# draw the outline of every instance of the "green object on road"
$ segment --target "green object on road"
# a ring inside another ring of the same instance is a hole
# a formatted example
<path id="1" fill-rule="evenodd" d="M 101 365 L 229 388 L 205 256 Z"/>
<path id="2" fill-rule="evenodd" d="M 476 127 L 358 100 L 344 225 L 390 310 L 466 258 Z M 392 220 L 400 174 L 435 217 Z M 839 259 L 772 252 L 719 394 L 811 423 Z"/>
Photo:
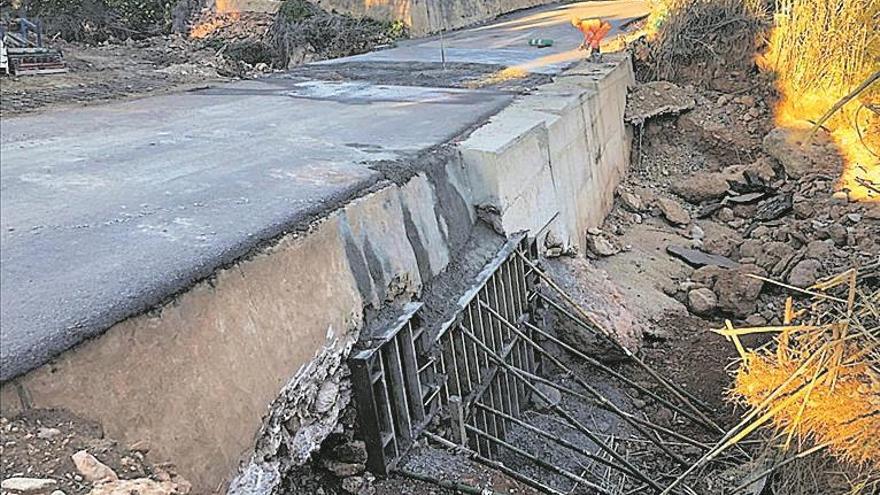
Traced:
<path id="1" fill-rule="evenodd" d="M 534 39 L 530 39 L 528 43 L 530 47 L 531 46 L 542 48 L 547 47 L 551 47 L 554 43 L 553 39 L 536 38 Z"/>

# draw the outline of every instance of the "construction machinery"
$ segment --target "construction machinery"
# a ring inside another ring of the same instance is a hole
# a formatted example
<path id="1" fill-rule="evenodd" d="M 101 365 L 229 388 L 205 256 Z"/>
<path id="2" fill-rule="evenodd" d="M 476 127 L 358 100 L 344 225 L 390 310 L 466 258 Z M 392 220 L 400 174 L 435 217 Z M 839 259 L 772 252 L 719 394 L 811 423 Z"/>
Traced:
<path id="1" fill-rule="evenodd" d="M 22 17 L 10 20 L 6 25 L 0 27 L 0 66 L 0 70 L 7 74 L 22 75 L 49 74 L 69 72 L 60 50 L 45 47 L 43 43 L 43 32 L 40 20 L 34 22 Z"/>

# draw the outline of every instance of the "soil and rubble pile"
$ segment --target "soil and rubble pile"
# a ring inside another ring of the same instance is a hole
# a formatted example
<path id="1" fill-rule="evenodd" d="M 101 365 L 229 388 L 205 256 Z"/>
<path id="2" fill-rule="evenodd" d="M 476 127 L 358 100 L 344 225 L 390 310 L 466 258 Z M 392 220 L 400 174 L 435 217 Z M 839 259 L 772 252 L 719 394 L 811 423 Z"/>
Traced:
<path id="1" fill-rule="evenodd" d="M 243 78 L 256 78 L 312 61 L 364 53 L 407 36 L 406 27 L 401 22 L 383 22 L 325 11 L 305 0 L 285 0 L 277 12 L 218 12 L 214 1 L 198 0 L 159 1 L 155 0 L 76 0 L 72 2 L 52 0 L 27 0 L 2 7 L 2 20 L 22 15 L 43 19 L 47 43 L 63 53 L 71 72 L 47 77 L 12 77 L 4 79 L 0 114 L 31 112 L 44 107 L 85 103 L 198 88 L 209 84 Z"/>
<path id="2" fill-rule="evenodd" d="M 105 436 L 100 425 L 61 410 L 32 410 L 12 419 L 0 416 L 0 430 L 3 440 L 0 444 L 0 476 L 2 493 L 12 495 L 72 495 L 77 494 L 100 495 L 187 495 L 191 489 L 190 484 L 177 474 L 173 465 L 154 461 L 151 457 L 149 442 L 144 440 L 125 446 Z"/>

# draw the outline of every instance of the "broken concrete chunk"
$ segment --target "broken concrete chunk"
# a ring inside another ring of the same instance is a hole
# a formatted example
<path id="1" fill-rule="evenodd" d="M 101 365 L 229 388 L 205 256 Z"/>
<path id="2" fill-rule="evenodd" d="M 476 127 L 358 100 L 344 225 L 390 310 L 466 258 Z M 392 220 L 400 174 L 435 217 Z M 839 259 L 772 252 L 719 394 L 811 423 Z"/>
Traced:
<path id="1" fill-rule="evenodd" d="M 0 484 L 0 488 L 7 490 L 16 494 L 27 495 L 34 495 L 47 493 L 54 489 L 57 485 L 57 480 L 45 478 L 13 477 L 3 480 Z"/>
<path id="2" fill-rule="evenodd" d="M 728 193 L 729 185 L 727 180 L 724 174 L 716 172 L 704 172 L 694 174 L 690 176 L 679 179 L 671 184 L 671 191 L 689 202 L 696 204 L 711 200 L 723 198 Z"/>
<path id="3" fill-rule="evenodd" d="M 101 462 L 87 451 L 81 450 L 71 456 L 72 461 L 84 479 L 90 482 L 109 481 L 114 481 L 118 480 L 117 474 L 109 467 Z"/>
<path id="4" fill-rule="evenodd" d="M 677 202 L 671 199 L 662 197 L 657 199 L 656 203 L 662 214 L 667 221 L 674 225 L 687 225 L 691 220 L 688 212 Z"/>
<path id="5" fill-rule="evenodd" d="M 739 266 L 738 263 L 724 256 L 710 254 L 699 250 L 687 248 L 682 246 L 670 245 L 666 249 L 669 254 L 684 261 L 690 265 L 696 267 L 700 267 L 710 265 L 714 265 L 726 268 L 735 268 Z"/>
<path id="6" fill-rule="evenodd" d="M 633 88 L 628 98 L 625 113 L 625 121 L 634 125 L 642 125 L 646 121 L 652 118 L 663 115 L 676 115 L 691 109 L 695 106 L 695 100 L 692 93 L 668 81 L 654 81 L 639 85 Z"/>
<path id="7" fill-rule="evenodd" d="M 635 317 L 621 291 L 611 278 L 608 273 L 595 267 L 586 258 L 560 258 L 547 263 L 546 267 L 548 272 L 562 289 L 566 291 L 614 340 L 634 352 L 641 348 L 643 330 L 642 325 Z M 558 337 L 568 344 L 603 361 L 617 361 L 625 358 L 619 349 L 595 331 L 588 330 L 555 311 L 550 314 L 555 318 Z M 560 300 L 560 304 L 572 313 L 574 310 Z"/>

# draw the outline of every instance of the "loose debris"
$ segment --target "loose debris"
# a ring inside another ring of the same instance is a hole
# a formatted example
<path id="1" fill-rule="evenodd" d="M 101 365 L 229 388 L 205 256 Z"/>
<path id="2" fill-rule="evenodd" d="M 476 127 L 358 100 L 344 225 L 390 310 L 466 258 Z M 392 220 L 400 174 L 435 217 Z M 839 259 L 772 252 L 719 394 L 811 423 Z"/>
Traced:
<path id="1" fill-rule="evenodd" d="M 694 107 L 695 101 L 691 93 L 668 81 L 653 81 L 635 86 L 631 91 L 627 101 L 624 120 L 633 125 L 639 126 L 649 119 L 663 115 L 677 115 Z"/>
<path id="2" fill-rule="evenodd" d="M 129 495 L 135 491 L 141 495 L 185 495 L 190 492 L 190 484 L 177 474 L 173 465 L 154 463 L 146 457 L 150 449 L 146 442 L 142 441 L 128 447 L 106 437 L 99 425 L 60 410 L 30 410 L 15 418 L 0 417 L 0 477 L 3 493 L 13 495 L 33 494 L 102 495 Z"/>

